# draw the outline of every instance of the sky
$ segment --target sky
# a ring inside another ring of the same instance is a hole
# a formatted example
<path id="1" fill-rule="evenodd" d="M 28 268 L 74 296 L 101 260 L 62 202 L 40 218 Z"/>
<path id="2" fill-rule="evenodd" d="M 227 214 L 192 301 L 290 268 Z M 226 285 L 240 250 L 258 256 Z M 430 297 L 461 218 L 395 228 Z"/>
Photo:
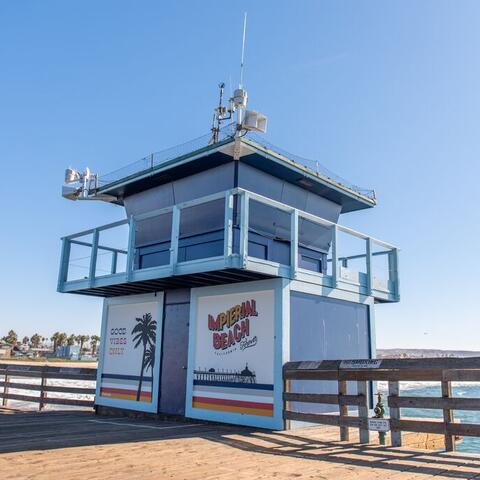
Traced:
<path id="1" fill-rule="evenodd" d="M 268 115 L 269 123 L 266 139 L 288 151 L 316 160 L 353 183 L 377 190 L 378 204 L 375 208 L 342 216 L 340 222 L 400 247 L 401 302 L 376 306 L 377 347 L 480 349 L 478 337 L 479 240 L 480 68 L 480 2 L 430 0 L 352 1 L 166 1 L 80 0 L 0 1 L 0 160 L 3 176 L 0 186 L 0 256 L 2 271 L 0 278 L 0 337 L 13 327 L 21 337 L 38 332 L 46 337 L 56 330 L 92 334 L 100 331 L 102 299 L 56 293 L 61 236 L 124 218 L 124 209 L 102 202 L 70 202 L 60 197 L 64 171 L 70 165 L 104 174 L 149 154 L 208 133 L 219 81 L 235 86 L 238 82 L 243 12 L 248 11 L 245 80 L 251 107 Z"/>

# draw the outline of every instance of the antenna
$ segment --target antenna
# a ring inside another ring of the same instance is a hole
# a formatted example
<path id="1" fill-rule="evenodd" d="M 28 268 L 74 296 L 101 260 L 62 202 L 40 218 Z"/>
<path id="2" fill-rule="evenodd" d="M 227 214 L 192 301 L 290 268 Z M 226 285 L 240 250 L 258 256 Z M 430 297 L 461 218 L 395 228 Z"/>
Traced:
<path id="1" fill-rule="evenodd" d="M 243 81 L 244 61 L 245 50 L 246 34 L 247 16 L 247 12 L 245 12 L 244 15 L 243 33 L 242 44 L 241 56 L 240 71 L 240 76 L 239 89 L 243 88 Z"/>
<path id="2" fill-rule="evenodd" d="M 267 125 L 267 117 L 259 112 L 246 110 L 248 99 L 248 95 L 243 86 L 246 37 L 247 17 L 247 11 L 244 16 L 242 42 L 239 87 L 233 91 L 233 95 L 229 100 L 229 107 L 223 106 L 223 97 L 225 84 L 223 82 L 219 84 L 219 102 L 218 107 L 214 109 L 214 112 L 211 131 L 212 135 L 209 144 L 213 144 L 218 143 L 220 130 L 222 122 L 232 118 L 234 113 L 236 114 L 235 138 L 239 138 L 245 135 L 249 131 L 255 131 L 265 133 Z"/>

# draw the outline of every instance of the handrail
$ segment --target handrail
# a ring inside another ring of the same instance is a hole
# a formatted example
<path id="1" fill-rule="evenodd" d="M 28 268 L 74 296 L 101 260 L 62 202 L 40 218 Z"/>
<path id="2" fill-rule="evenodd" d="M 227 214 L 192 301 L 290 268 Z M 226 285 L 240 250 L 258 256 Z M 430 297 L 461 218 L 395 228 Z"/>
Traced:
<path id="1" fill-rule="evenodd" d="M 151 211 L 133 215 L 129 218 L 63 237 L 63 243 L 58 285 L 58 290 L 63 292 L 63 286 L 67 283 L 71 245 L 75 244 L 91 247 L 92 251 L 87 279 L 90 289 L 94 287 L 96 278 L 116 275 L 117 282 L 121 275 L 117 271 L 117 254 L 127 254 L 127 260 L 124 272 L 124 282 L 130 282 L 139 277 L 135 273 L 135 250 L 137 246 L 135 240 L 138 222 L 171 213 L 170 262 L 162 271 L 162 277 L 175 275 L 180 271 L 184 272 L 188 262 L 182 262 L 182 268 L 178 268 L 180 218 L 183 210 L 210 202 L 220 200 L 224 201 L 224 242 L 223 257 L 225 266 L 246 269 L 255 268 L 273 269 L 273 274 L 277 275 L 281 266 L 281 275 L 295 279 L 309 274 L 307 270 L 299 266 L 299 221 L 304 219 L 331 229 L 331 244 L 332 258 L 327 260 L 335 266 L 330 276 L 321 274 L 316 277 L 310 275 L 307 279 L 314 279 L 329 287 L 337 288 L 340 283 L 348 289 L 360 288 L 362 294 L 372 295 L 372 291 L 378 292 L 373 277 L 372 257 L 379 255 L 388 255 L 388 279 L 393 281 L 387 290 L 388 299 L 398 299 L 398 248 L 392 245 L 323 218 L 298 209 L 242 188 L 233 188 Z M 271 261 L 258 259 L 248 255 L 250 226 L 249 217 L 250 206 L 252 201 L 261 203 L 284 212 L 290 216 L 290 243 L 291 247 L 289 265 Z M 129 232 L 127 249 L 119 249 L 99 244 L 100 232 L 110 229 L 128 224 Z M 365 254 L 350 256 L 338 256 L 338 231 L 365 240 Z M 365 257 L 366 267 L 366 277 L 358 281 L 349 279 L 340 271 L 340 264 L 345 265 L 346 260 Z M 97 250 L 112 251 L 112 262 L 109 274 L 96 276 Z M 233 222 L 235 205 L 240 205 L 238 222 L 239 230 L 239 252 L 233 252 L 234 227 Z M 373 252 L 371 247 L 375 244 L 389 250 L 384 252 Z M 92 234 L 91 243 L 77 238 Z M 358 288 L 346 284 L 357 284 Z M 235 202 L 235 196 L 239 201 Z M 323 275 L 324 280 L 319 279 Z"/>
<path id="2" fill-rule="evenodd" d="M 76 380 L 82 380 L 96 382 L 97 368 L 73 367 L 62 367 L 43 365 L 28 365 L 6 364 L 0 364 L 0 375 L 4 375 L 4 380 L 0 382 L 0 397 L 2 400 L 2 406 L 7 408 L 9 400 L 38 403 L 39 411 L 49 404 L 56 405 L 64 405 L 94 408 L 94 403 L 95 387 L 80 387 L 76 385 L 67 386 L 51 385 L 48 384 L 49 379 Z M 48 392 L 89 395 L 91 399 L 82 399 L 67 397 L 49 397 Z M 12 377 L 32 378 L 40 379 L 40 384 L 17 382 Z M 23 390 L 35 392 L 39 392 L 38 395 L 29 395 L 14 393 L 10 393 L 10 389 Z"/>
<path id="3" fill-rule="evenodd" d="M 175 205 L 180 209 L 191 207 L 200 204 L 223 198 L 228 194 L 234 195 L 248 193 L 250 200 L 258 201 L 289 213 L 297 211 L 299 216 L 308 220 L 331 227 L 335 226 L 341 231 L 352 235 L 362 239 L 369 239 L 374 243 L 389 249 L 395 249 L 399 251 L 399 248 L 391 244 L 367 235 L 348 227 L 336 223 L 323 218 L 295 208 L 256 193 L 255 193 L 239 187 L 229 190 L 220 192 L 180 203 Z M 113 228 L 128 223 L 128 218 L 118 221 L 62 237 L 61 238 L 71 239 L 91 234 L 96 230 L 100 231 Z M 171 212 L 174 206 L 170 206 L 133 216 L 138 221 L 143 220 Z"/>
<path id="4" fill-rule="evenodd" d="M 443 434 L 446 451 L 454 450 L 454 437 L 463 435 L 480 437 L 480 425 L 454 422 L 453 410 L 480 410 L 480 398 L 453 397 L 451 383 L 455 381 L 474 382 L 480 381 L 480 357 L 461 358 L 384 359 L 348 360 L 329 360 L 304 362 L 287 362 L 283 368 L 284 390 L 284 419 L 339 426 L 341 439 L 347 441 L 349 437 L 348 427 L 359 428 L 361 443 L 368 443 L 370 424 L 367 405 L 367 381 L 388 381 L 388 404 L 390 408 L 390 418 L 383 419 L 383 431 L 391 430 L 391 438 L 392 446 L 402 446 L 402 431 Z M 442 397 L 400 396 L 400 381 L 413 381 L 441 381 Z M 337 395 L 327 394 L 298 393 L 292 391 L 292 380 L 314 380 L 337 381 L 339 387 Z M 402 418 L 400 409 L 405 407 L 439 409 L 443 411 L 443 422 Z M 301 407 L 292 408 L 292 402 L 306 403 L 335 404 L 340 406 L 340 415 L 312 413 L 301 411 Z M 347 382 L 357 382 L 357 394 L 347 394 Z M 359 409 L 358 416 L 350 416 L 346 405 L 356 405 Z"/>

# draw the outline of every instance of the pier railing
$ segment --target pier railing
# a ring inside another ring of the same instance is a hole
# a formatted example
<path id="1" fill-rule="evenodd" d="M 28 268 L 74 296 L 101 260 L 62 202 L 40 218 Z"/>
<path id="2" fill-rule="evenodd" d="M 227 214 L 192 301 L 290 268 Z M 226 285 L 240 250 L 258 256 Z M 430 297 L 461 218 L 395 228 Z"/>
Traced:
<path id="1" fill-rule="evenodd" d="M 447 452 L 455 449 L 454 438 L 460 436 L 471 436 L 480 437 L 480 424 L 459 423 L 454 420 L 454 410 L 480 411 L 480 398 L 453 397 L 452 392 L 452 382 L 480 382 L 480 357 L 466 358 L 398 359 L 288 362 L 283 367 L 284 389 L 284 418 L 286 422 L 297 421 L 335 426 L 339 427 L 341 441 L 349 441 L 349 428 L 358 428 L 361 443 L 369 443 L 371 430 L 391 433 L 390 437 L 392 446 L 402 446 L 402 432 L 413 432 L 443 435 Z M 389 408 L 389 417 L 371 419 L 372 415 L 369 410 L 369 382 L 382 381 L 388 383 L 387 403 Z M 438 382 L 441 386 L 441 396 L 435 397 L 401 395 L 401 381 L 417 381 Z M 337 382 L 338 394 L 308 393 L 301 393 L 302 381 L 320 381 Z M 408 418 L 401 415 L 401 408 L 440 409 L 444 417 L 438 421 Z M 339 413 L 313 413 L 305 404 L 336 405 Z"/>
<path id="2" fill-rule="evenodd" d="M 9 400 L 34 403 L 38 404 L 38 409 L 42 410 L 46 405 L 55 405 L 94 408 L 95 385 L 87 387 L 78 386 L 78 381 L 95 382 L 97 370 L 93 368 L 84 368 L 32 365 L 0 364 L 0 399 L 2 399 L 2 406 L 7 407 Z M 20 381 L 26 378 L 30 379 L 29 383 Z M 61 386 L 56 380 L 65 380 Z M 11 392 L 21 389 L 22 393 Z M 54 392 L 55 396 L 49 394 Z"/>

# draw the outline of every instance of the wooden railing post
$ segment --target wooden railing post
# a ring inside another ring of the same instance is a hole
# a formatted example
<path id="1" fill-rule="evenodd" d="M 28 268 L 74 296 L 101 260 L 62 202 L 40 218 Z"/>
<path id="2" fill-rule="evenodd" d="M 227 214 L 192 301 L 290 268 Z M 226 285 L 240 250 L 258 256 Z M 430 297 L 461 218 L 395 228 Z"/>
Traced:
<path id="1" fill-rule="evenodd" d="M 7 406 L 8 398 L 7 399 L 8 391 L 8 384 L 9 380 L 8 369 L 8 365 L 5 369 L 4 383 L 3 398 L 2 402 L 2 406 L 5 407 Z"/>
<path id="2" fill-rule="evenodd" d="M 41 376 L 40 391 L 39 411 L 40 411 L 44 408 L 45 404 L 46 390 L 45 392 L 46 382 L 46 372 L 47 368 L 46 366 L 42 368 Z"/>
<path id="3" fill-rule="evenodd" d="M 291 391 L 291 380 L 289 379 L 284 379 L 283 383 L 284 385 L 284 393 L 290 393 Z M 287 401 L 283 401 L 283 411 L 290 411 L 291 406 L 291 402 Z M 284 428 L 286 429 L 290 429 L 291 427 L 291 422 L 289 419 L 285 419 L 287 420 L 284 420 Z"/>
<path id="4" fill-rule="evenodd" d="M 359 433 L 360 443 L 368 444 L 369 442 L 368 416 L 369 411 L 368 410 L 368 385 L 367 381 L 357 381 L 357 395 L 364 395 L 364 403 L 358 407 L 358 417 L 365 423 L 359 429 Z"/>
<path id="5" fill-rule="evenodd" d="M 443 408 L 444 433 L 445 449 L 450 452 L 455 450 L 455 444 L 453 435 L 449 433 L 449 425 L 454 422 L 453 411 L 448 408 Z M 452 398 L 452 393 L 451 382 L 447 380 L 443 379 L 441 383 L 442 398 Z M 445 371 L 443 376 L 445 377 Z"/>
<path id="6" fill-rule="evenodd" d="M 402 436 L 401 431 L 393 428 L 391 430 L 391 443 L 393 447 L 400 447 L 402 444 Z M 388 381 L 388 389 L 389 397 L 399 397 L 399 381 Z M 400 420 L 400 408 L 396 407 L 390 407 L 390 420 Z"/>
<path id="7" fill-rule="evenodd" d="M 342 401 L 342 396 L 347 394 L 347 381 L 343 380 L 339 380 L 338 383 L 339 405 L 340 417 L 340 441 L 349 441 L 349 428 L 342 425 L 342 420 L 344 417 L 348 417 L 348 405 L 345 405 Z"/>

